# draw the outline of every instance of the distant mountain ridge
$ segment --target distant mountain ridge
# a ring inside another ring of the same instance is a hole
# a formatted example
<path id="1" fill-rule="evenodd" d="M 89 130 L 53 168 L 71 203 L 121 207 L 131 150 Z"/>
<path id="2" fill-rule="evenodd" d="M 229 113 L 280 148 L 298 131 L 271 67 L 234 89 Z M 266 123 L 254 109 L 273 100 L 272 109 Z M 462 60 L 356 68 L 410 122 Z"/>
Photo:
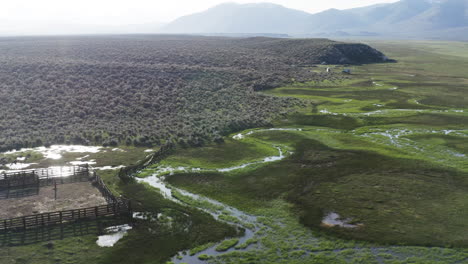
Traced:
<path id="1" fill-rule="evenodd" d="M 211 8 L 204 12 L 186 16 L 177 19 L 163 28 L 164 32 L 173 33 L 281 33 L 294 32 L 296 25 L 307 22 L 310 14 L 302 11 L 290 9 L 278 5 L 266 3 L 254 4 L 244 4 L 226 3 Z M 286 17 L 289 21 L 288 23 L 283 23 Z"/>
<path id="2" fill-rule="evenodd" d="M 377 35 L 390 37 L 419 38 L 468 39 L 468 0 L 402 0 L 398 2 L 387 4 L 380 4 L 364 7 L 344 10 L 330 9 L 319 13 L 313 14 L 302 11 L 287 8 L 279 5 L 267 3 L 253 4 L 240 4 L 230 3 L 218 5 L 203 12 L 178 18 L 161 29 L 163 33 L 190 33 L 194 34 L 221 33 L 227 34 L 250 33 L 264 33 L 327 36 L 373 36 Z"/>

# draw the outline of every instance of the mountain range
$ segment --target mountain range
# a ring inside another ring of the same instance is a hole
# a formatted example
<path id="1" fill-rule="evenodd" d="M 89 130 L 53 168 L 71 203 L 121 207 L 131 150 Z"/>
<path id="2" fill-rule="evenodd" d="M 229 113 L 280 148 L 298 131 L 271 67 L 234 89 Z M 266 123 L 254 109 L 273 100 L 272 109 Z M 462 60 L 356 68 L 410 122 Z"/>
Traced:
<path id="1" fill-rule="evenodd" d="M 270 3 L 259 3 L 245 4 L 227 3 L 216 6 L 202 12 L 181 17 L 169 23 L 154 23 L 112 26 L 108 25 L 83 25 L 70 23 L 63 21 L 11 21 L 0 18 L 0 36 L 31 35 L 102 34 L 150 34 L 165 33 L 239 36 L 298 37 L 314 37 L 343 38 L 364 37 L 418 39 L 468 40 L 468 0 L 401 0 L 393 3 L 379 4 L 358 8 L 340 10 L 332 9 L 313 14 Z"/>
<path id="2" fill-rule="evenodd" d="M 394 3 L 372 5 L 366 7 L 342 10 L 330 9 L 319 13 L 313 14 L 269 3 L 247 4 L 228 3 L 219 5 L 202 12 L 179 18 L 163 27 L 160 32 L 169 33 L 212 34 L 216 33 L 229 34 L 257 34 L 261 33 L 268 34 L 287 34 L 297 36 L 319 36 L 336 37 L 359 36 L 372 36 L 406 38 L 448 39 L 459 40 L 468 40 L 468 0 L 402 0 Z"/>

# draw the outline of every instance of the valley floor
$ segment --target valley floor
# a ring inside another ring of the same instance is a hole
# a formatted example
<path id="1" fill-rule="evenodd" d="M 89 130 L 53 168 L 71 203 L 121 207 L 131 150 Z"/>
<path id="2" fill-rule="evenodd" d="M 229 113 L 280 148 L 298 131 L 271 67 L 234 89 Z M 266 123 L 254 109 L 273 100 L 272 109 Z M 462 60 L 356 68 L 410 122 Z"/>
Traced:
<path id="1" fill-rule="evenodd" d="M 399 62 L 349 67 L 353 73 L 345 80 L 294 84 L 264 92 L 276 96 L 293 96 L 305 100 L 307 106 L 275 121 L 274 126 L 243 131 L 226 137 L 223 143 L 197 148 L 178 148 L 169 156 L 139 173 L 135 182 L 121 183 L 113 170 L 102 171 L 102 176 L 113 191 L 134 200 L 136 209 L 146 216 L 136 219 L 135 227 L 112 248 L 101 248 L 96 245 L 96 235 L 88 235 L 13 247 L 0 247 L 0 263 L 167 263 L 250 263 L 468 263 L 468 236 L 464 233 L 468 228 L 468 179 L 467 154 L 468 120 L 466 95 L 468 84 L 468 58 L 456 54 L 467 54 L 467 50 L 456 43 L 377 42 L 370 44 Z M 324 65 L 310 69 L 316 71 L 342 71 L 342 66 Z M 110 152 L 97 158 L 104 161 L 112 160 L 112 155 L 125 155 L 120 152 Z M 133 160 L 142 159 L 144 151 L 132 149 Z M 120 164 L 102 162 L 101 166 Z"/>

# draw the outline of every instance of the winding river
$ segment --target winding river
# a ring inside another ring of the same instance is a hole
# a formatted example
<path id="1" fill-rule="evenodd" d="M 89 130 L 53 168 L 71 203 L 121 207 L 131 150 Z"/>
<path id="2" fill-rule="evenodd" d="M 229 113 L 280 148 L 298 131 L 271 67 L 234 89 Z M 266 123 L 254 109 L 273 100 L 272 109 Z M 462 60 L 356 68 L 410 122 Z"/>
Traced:
<path id="1" fill-rule="evenodd" d="M 210 214 L 216 219 L 240 228 L 245 229 L 245 233 L 240 237 L 237 245 L 241 245 L 253 238 L 260 229 L 266 227 L 257 220 L 257 217 L 253 216 L 215 200 L 195 194 L 186 191 L 169 185 L 165 180 L 165 175 L 171 175 L 177 172 L 208 172 L 213 171 L 224 172 L 228 172 L 248 167 L 257 164 L 261 164 L 283 160 L 289 154 L 293 152 L 284 153 L 281 147 L 273 145 L 279 152 L 278 156 L 267 157 L 259 161 L 247 163 L 232 167 L 224 168 L 212 169 L 177 167 L 176 168 L 168 167 L 160 167 L 152 176 L 141 179 L 136 179 L 140 182 L 144 182 L 160 190 L 165 197 L 179 203 L 183 203 L 172 195 L 174 191 L 194 200 L 203 201 L 212 205 L 205 207 L 199 207 L 197 208 Z M 226 251 L 220 252 L 215 249 L 224 241 L 221 241 L 195 254 L 190 255 L 190 250 L 180 252 L 171 259 L 173 263 L 178 264 L 183 263 L 200 264 L 207 262 L 198 258 L 202 255 L 207 255 L 212 257 L 227 253 L 227 252 L 248 250 L 257 245 L 253 244 L 239 248 L 232 247 Z M 240 140 L 255 133 L 269 131 L 305 131 L 301 128 L 273 128 L 271 129 L 262 129 L 254 130 L 241 134 L 234 135 L 233 139 Z M 390 141 L 399 139 L 402 134 L 412 134 L 413 131 L 404 131 L 397 130 L 393 131 L 386 131 L 385 136 L 389 137 Z M 423 131 L 432 134 L 441 134 L 462 133 L 466 131 L 447 131 Z M 376 133 L 372 133 L 356 134 L 357 135 L 367 137 Z M 227 220 L 226 217 L 220 218 L 223 214 L 229 216 L 227 219 L 237 219 L 236 222 Z M 333 220 L 335 218 L 332 212 L 329 218 Z M 341 226 L 349 227 L 342 223 L 337 223 Z M 336 221 L 330 221 L 334 226 Z M 226 240 L 232 239 L 228 237 Z"/>
<path id="2" fill-rule="evenodd" d="M 173 196 L 173 192 L 177 192 L 182 195 L 198 201 L 202 201 L 212 206 L 200 207 L 197 208 L 208 213 L 218 220 L 227 223 L 245 231 L 241 237 L 237 237 L 238 243 L 241 247 L 232 247 L 225 251 L 217 251 L 216 249 L 223 241 L 233 239 L 228 238 L 209 247 L 195 254 L 190 255 L 190 250 L 180 252 L 173 257 L 171 261 L 176 264 L 182 263 L 201 264 L 207 262 L 198 258 L 202 255 L 217 256 L 234 251 L 245 251 L 257 245 L 248 243 L 252 239 L 259 230 L 266 227 L 258 221 L 256 216 L 253 216 L 235 208 L 227 205 L 215 200 L 195 194 L 189 192 L 169 185 L 165 180 L 165 176 L 168 172 L 171 175 L 177 172 L 208 172 L 213 171 L 224 172 L 228 172 L 248 167 L 254 165 L 279 161 L 284 159 L 289 152 L 285 154 L 280 146 L 273 145 L 278 151 L 278 156 L 271 156 L 255 162 L 251 162 L 232 167 L 213 169 L 194 168 L 176 167 L 178 168 L 164 167 L 160 168 L 151 176 L 144 178 L 137 178 L 138 182 L 146 183 L 153 187 L 158 188 L 166 198 L 178 203 L 183 203 Z M 274 129 L 256 130 L 245 133 L 236 135 L 232 138 L 239 140 L 254 133 L 259 132 L 276 130 L 297 131 L 302 131 L 302 129 L 286 129 L 272 128 Z M 228 219 L 236 219 L 232 221 Z"/>

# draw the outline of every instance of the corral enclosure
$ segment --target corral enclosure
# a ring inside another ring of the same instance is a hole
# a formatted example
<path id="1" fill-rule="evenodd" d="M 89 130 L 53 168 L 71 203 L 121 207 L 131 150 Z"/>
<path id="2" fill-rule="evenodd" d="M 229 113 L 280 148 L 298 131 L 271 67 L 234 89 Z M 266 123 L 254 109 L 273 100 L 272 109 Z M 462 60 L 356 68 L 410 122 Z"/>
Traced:
<path id="1" fill-rule="evenodd" d="M 95 171 L 91 171 L 88 164 L 79 166 L 55 168 L 51 168 L 13 172 L 3 172 L 0 176 L 0 206 L 2 210 L 0 214 L 0 230 L 4 232 L 8 230 L 24 230 L 59 224 L 70 223 L 107 216 L 131 215 L 131 208 L 130 201 L 115 197 Z"/>
<path id="2" fill-rule="evenodd" d="M 18 197 L 18 195 L 5 199 L 0 198 L 0 208 L 3 208 L 0 212 L 0 219 L 5 219 L 18 217 L 49 212 L 69 210 L 71 209 L 92 207 L 107 204 L 105 199 L 96 187 L 92 186 L 91 182 L 80 182 L 78 183 L 66 184 L 57 186 L 57 200 L 55 200 L 55 193 L 54 186 L 48 186 L 40 188 L 29 188 L 28 195 L 24 195 L 24 197 Z M 17 192 L 24 191 L 25 190 L 20 190 Z"/>
<path id="3" fill-rule="evenodd" d="M 383 54 L 365 45 L 340 43 L 324 39 L 299 40 L 264 38 L 233 38 L 182 36 L 141 36 L 29 37 L 0 39 L 0 97 L 1 101 L 0 150 L 55 144 L 90 144 L 150 146 L 172 140 L 184 145 L 199 145 L 206 141 L 221 140 L 221 136 L 235 130 L 268 124 L 272 118 L 302 103 L 298 100 L 289 98 L 276 98 L 259 94 L 253 91 L 277 86 L 293 81 L 307 80 L 340 79 L 341 75 L 317 73 L 298 66 L 323 63 L 360 63 L 381 62 L 386 59 Z"/>

